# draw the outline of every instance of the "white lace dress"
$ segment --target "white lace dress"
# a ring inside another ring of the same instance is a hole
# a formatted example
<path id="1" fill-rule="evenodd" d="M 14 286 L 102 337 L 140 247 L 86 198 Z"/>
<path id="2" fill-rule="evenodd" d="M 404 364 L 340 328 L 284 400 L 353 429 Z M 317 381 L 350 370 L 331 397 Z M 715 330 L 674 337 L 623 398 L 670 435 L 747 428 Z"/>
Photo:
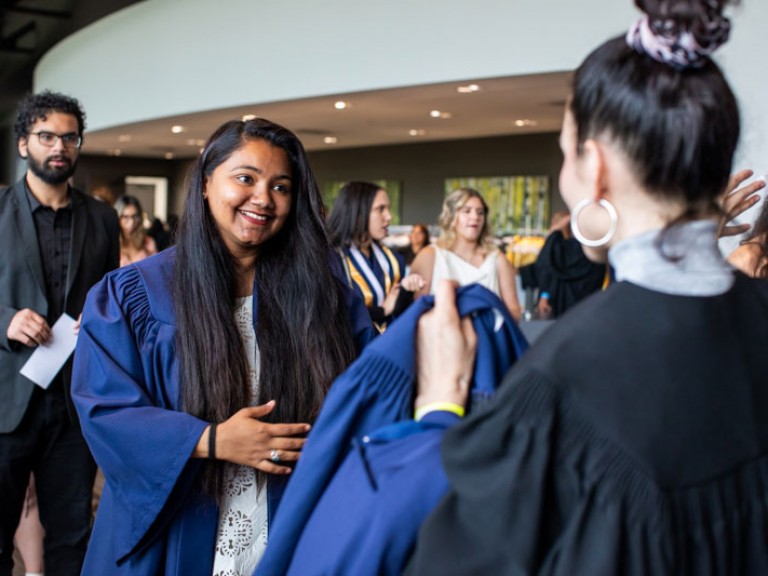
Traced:
<path id="1" fill-rule="evenodd" d="M 257 492 L 256 471 L 249 466 L 228 465 L 226 471 L 226 494 L 219 516 L 213 572 L 213 576 L 251 576 L 262 556 L 266 547 L 268 534 L 268 524 L 267 489 L 266 484 Z M 259 364 L 259 355 L 253 325 L 252 296 L 237 299 L 235 318 L 240 333 L 244 343 L 250 367 L 250 380 L 253 398 L 258 398 Z"/>

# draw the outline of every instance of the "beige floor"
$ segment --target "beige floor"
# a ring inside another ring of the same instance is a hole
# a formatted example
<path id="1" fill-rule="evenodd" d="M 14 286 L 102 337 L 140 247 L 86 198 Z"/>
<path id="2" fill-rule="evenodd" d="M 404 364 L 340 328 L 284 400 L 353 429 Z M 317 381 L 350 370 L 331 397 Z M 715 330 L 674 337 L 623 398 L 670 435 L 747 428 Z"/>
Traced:
<path id="1" fill-rule="evenodd" d="M 99 469 L 94 486 L 93 507 L 94 515 L 103 489 L 104 477 Z M 23 561 L 17 551 L 14 551 L 14 557 L 15 565 L 14 567 L 13 576 L 24 576 L 25 573 Z"/>

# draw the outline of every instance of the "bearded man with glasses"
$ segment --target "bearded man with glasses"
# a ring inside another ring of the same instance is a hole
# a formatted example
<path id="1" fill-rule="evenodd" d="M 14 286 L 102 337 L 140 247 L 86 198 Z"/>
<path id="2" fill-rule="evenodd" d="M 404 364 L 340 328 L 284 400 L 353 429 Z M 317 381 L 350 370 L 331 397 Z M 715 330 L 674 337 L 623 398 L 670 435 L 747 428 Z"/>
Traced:
<path id="1" fill-rule="evenodd" d="M 27 97 L 20 103 L 15 125 L 18 153 L 27 163 L 26 174 L 12 187 L 0 190 L 0 320 L 0 576 L 12 575 L 13 534 L 19 521 L 30 473 L 34 472 L 41 520 L 45 530 L 44 553 L 46 575 L 79 575 L 90 533 L 92 488 L 97 468 L 83 439 L 70 399 L 71 357 L 45 389 L 20 374 L 20 370 L 36 347 L 51 342 L 53 325 L 64 313 L 76 321 L 70 330 L 79 331 L 79 318 L 87 291 L 107 272 L 119 266 L 119 228 L 115 210 L 68 185 L 77 165 L 85 122 L 84 114 L 77 100 L 49 91 Z"/>

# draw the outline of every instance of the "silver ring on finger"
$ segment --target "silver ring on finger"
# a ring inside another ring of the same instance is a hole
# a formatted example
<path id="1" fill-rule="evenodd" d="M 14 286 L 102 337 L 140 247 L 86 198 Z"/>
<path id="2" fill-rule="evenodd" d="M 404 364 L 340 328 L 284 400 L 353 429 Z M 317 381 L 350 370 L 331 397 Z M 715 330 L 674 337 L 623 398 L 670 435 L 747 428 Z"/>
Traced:
<path id="1" fill-rule="evenodd" d="M 275 463 L 276 463 L 280 462 L 280 458 L 279 451 L 275 449 L 272 449 L 270 453 L 270 460 Z"/>

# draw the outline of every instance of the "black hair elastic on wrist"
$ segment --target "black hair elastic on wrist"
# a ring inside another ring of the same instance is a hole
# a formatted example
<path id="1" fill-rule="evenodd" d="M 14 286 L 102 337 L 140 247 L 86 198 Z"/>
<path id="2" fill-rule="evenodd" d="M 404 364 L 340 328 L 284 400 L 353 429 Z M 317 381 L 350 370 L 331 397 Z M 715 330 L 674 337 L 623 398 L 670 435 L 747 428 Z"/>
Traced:
<path id="1" fill-rule="evenodd" d="M 212 423 L 209 428 L 208 451 L 208 460 L 216 460 L 216 451 L 215 444 L 217 423 Z"/>

